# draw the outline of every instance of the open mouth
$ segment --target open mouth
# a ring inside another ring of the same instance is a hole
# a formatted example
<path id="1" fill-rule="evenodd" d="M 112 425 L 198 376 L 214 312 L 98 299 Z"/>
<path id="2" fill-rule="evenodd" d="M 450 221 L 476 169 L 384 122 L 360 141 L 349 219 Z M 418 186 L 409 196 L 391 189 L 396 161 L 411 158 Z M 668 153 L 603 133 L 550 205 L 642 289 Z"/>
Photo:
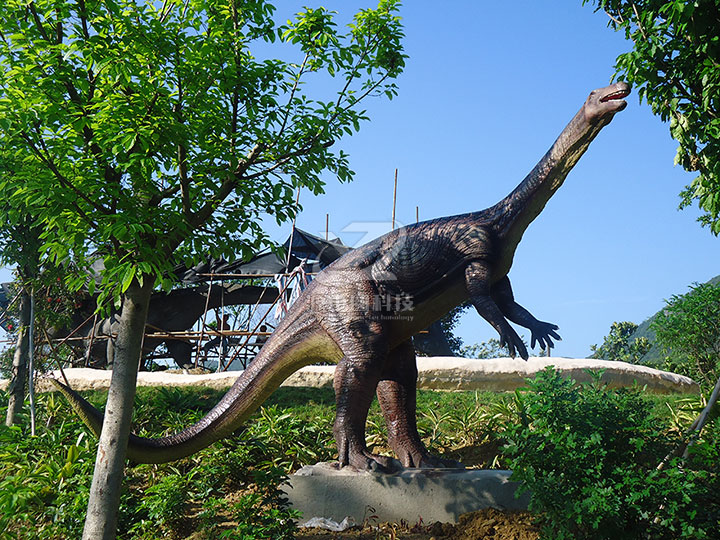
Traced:
<path id="1" fill-rule="evenodd" d="M 628 96 L 631 90 L 628 89 L 622 89 L 604 96 L 599 100 L 602 102 L 606 102 L 614 100 L 619 100 L 624 98 Z"/>

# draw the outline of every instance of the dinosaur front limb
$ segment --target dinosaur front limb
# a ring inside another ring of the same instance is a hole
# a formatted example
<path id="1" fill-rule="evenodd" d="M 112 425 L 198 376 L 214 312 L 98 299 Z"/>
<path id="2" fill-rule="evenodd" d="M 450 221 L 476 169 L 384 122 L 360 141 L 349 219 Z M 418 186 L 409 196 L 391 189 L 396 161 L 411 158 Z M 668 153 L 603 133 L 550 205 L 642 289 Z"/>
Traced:
<path id="1" fill-rule="evenodd" d="M 465 468 L 459 463 L 452 460 L 444 460 L 429 453 L 422 442 L 417 430 L 416 415 L 416 395 L 417 371 L 415 350 L 410 339 L 391 351 L 377 388 L 377 395 L 387 426 L 389 444 L 404 467 L 429 468 Z"/>
<path id="2" fill-rule="evenodd" d="M 508 322 L 500 309 L 490 294 L 489 280 L 491 271 L 488 264 L 480 261 L 469 263 L 465 271 L 466 288 L 471 302 L 479 313 L 499 334 L 501 346 L 507 347 L 510 356 L 514 358 L 517 352 L 523 359 L 527 360 L 529 356 L 525 345 L 517 333 Z"/>
<path id="3" fill-rule="evenodd" d="M 542 349 L 546 349 L 555 347 L 552 339 L 561 340 L 561 338 L 556 331 L 559 327 L 552 323 L 540 321 L 536 318 L 526 309 L 520 305 L 515 300 L 509 279 L 506 275 L 501 281 L 494 285 L 491 291 L 491 295 L 495 302 L 507 319 L 515 323 L 531 330 L 531 348 L 535 347 L 536 341 Z"/>

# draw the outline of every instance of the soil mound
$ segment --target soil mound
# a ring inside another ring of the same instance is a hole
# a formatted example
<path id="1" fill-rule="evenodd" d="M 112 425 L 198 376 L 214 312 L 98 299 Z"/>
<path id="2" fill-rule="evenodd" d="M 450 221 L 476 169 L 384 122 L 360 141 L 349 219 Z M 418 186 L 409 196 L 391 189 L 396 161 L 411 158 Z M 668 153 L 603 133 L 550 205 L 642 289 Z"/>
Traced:
<path id="1" fill-rule="evenodd" d="M 533 524 L 532 516 L 529 512 L 505 511 L 489 508 L 461 515 L 458 524 L 436 523 L 430 526 L 386 523 L 378 525 L 368 525 L 341 532 L 334 532 L 318 529 L 300 529 L 296 536 L 296 540 L 375 540 L 379 538 L 398 540 L 539 540 L 539 528 Z"/>

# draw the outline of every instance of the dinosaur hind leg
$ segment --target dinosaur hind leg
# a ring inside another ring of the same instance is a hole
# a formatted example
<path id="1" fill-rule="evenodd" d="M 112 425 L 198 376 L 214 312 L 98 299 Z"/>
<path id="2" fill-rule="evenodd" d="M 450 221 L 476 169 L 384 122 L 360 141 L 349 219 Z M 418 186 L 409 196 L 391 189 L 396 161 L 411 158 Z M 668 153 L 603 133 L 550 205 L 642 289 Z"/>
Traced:
<path id="1" fill-rule="evenodd" d="M 336 398 L 336 417 L 333 430 L 338 450 L 338 459 L 341 466 L 349 465 L 362 470 L 373 470 L 381 472 L 391 472 L 399 468 L 399 463 L 391 458 L 373 454 L 366 448 L 365 429 L 367 416 L 387 355 L 387 348 L 380 328 L 374 328 L 375 323 L 359 323 L 352 325 L 354 331 L 341 337 L 341 347 L 345 355 L 339 362 L 335 370 L 334 383 Z"/>
<path id="2" fill-rule="evenodd" d="M 461 464 L 451 460 L 445 460 L 430 454 L 422 442 L 417 429 L 416 416 L 416 397 L 417 371 L 415 351 L 412 343 L 409 339 L 391 351 L 377 387 L 377 395 L 387 426 L 389 444 L 405 467 L 434 468 L 463 468 Z"/>

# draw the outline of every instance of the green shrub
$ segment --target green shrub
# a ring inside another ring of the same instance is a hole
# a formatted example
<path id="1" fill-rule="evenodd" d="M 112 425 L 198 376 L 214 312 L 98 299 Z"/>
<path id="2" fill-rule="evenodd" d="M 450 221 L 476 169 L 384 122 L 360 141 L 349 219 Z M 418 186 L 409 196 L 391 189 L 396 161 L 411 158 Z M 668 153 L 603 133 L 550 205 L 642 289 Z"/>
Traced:
<path id="1" fill-rule="evenodd" d="M 528 392 L 518 394 L 519 424 L 508 427 L 506 452 L 510 456 L 513 479 L 522 482 L 522 489 L 531 492 L 530 509 L 540 516 L 544 537 L 553 539 L 716 538 L 720 514 L 720 483 L 718 479 L 717 430 L 709 430 L 711 439 L 699 441 L 693 448 L 693 454 L 681 469 L 677 460 L 660 472 L 656 467 L 680 441 L 653 412 L 654 406 L 636 389 L 609 390 L 599 382 L 600 374 L 595 374 L 593 382 L 578 385 L 548 367 L 531 382 Z"/>
<path id="2" fill-rule="evenodd" d="M 46 396 L 39 396 L 37 411 L 37 434 L 34 438 L 29 435 L 29 420 L 26 413 L 21 414 L 19 424 L 11 427 L 0 425 L 0 538 L 73 538 L 81 535 L 90 482 L 93 468 L 95 445 L 80 424 L 70 421 L 58 421 L 54 415 L 59 413 L 54 402 L 50 408 L 46 406 L 49 400 Z M 54 424 L 49 430 L 44 427 L 47 423 Z M 70 417 L 69 409 L 63 413 L 66 418 Z M 6 393 L 1 393 L 0 399 L 5 399 Z M 4 407 L 0 407 L 0 414 L 4 414 Z"/>

